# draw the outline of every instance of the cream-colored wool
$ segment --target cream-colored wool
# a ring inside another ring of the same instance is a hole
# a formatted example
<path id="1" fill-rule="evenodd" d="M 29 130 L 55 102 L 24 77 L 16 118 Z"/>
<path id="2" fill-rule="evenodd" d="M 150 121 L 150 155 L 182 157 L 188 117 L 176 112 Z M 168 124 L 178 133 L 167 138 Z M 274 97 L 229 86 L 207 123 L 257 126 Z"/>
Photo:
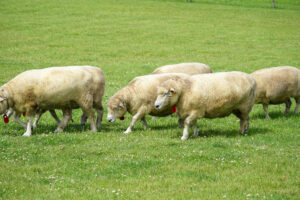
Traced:
<path id="1" fill-rule="evenodd" d="M 246 132 L 249 126 L 249 114 L 253 106 L 255 98 L 256 82 L 252 76 L 242 72 L 220 72 L 222 73 L 204 74 L 191 76 L 185 79 L 179 78 L 168 80 L 160 84 L 158 88 L 157 99 L 154 104 L 158 110 L 163 109 L 166 107 L 176 106 L 179 118 L 184 119 L 184 128 L 182 140 L 186 140 L 188 137 L 188 128 L 191 123 L 194 125 L 194 135 L 197 136 L 198 134 L 196 123 L 198 118 L 214 118 L 225 117 L 233 113 L 240 119 L 240 133 Z"/>
<path id="2" fill-rule="evenodd" d="M 186 78 L 190 75 L 179 73 L 167 73 L 165 74 L 156 74 L 141 76 L 135 78 L 126 86 L 120 90 L 109 99 L 107 103 L 108 115 L 107 116 L 108 121 L 113 122 L 117 119 L 115 118 L 123 117 L 128 111 L 133 117 L 130 125 L 124 133 L 130 133 L 136 121 L 141 119 L 145 128 L 147 128 L 147 124 L 144 116 L 148 114 L 154 116 L 164 116 L 171 115 L 172 111 L 171 107 L 167 107 L 164 109 L 159 111 L 155 109 L 154 104 L 157 94 L 157 86 L 164 81 L 173 78 Z"/>
<path id="3" fill-rule="evenodd" d="M 190 75 L 200 74 L 207 73 L 212 73 L 212 71 L 210 67 L 204 64 L 200 63 L 179 63 L 181 64 L 177 64 L 167 65 L 163 66 L 156 69 L 152 73 L 152 74 L 171 73 L 182 73 Z"/>
<path id="4" fill-rule="evenodd" d="M 256 98 L 255 103 L 262 104 L 265 112 L 266 118 L 269 119 L 268 108 L 268 104 L 279 104 L 286 103 L 285 115 L 289 113 L 291 105 L 292 104 L 290 99 L 291 97 L 295 98 L 296 102 L 296 106 L 294 111 L 295 115 L 299 113 L 300 96 L 300 70 L 294 67 L 286 66 L 282 66 L 280 67 L 275 67 L 258 70 L 252 73 L 252 75 L 255 79 L 257 83 L 257 87 Z"/>
<path id="5" fill-rule="evenodd" d="M 27 125 L 27 130 L 23 136 L 31 136 L 31 122 L 35 114 L 49 110 L 62 109 L 64 117 L 55 132 L 61 132 L 71 118 L 72 113 L 72 109 L 81 108 L 86 116 L 90 118 L 92 131 L 97 131 L 96 127 L 93 107 L 94 103 L 94 92 L 95 86 L 93 85 L 94 81 L 93 75 L 91 73 L 76 66 L 72 66 L 70 67 L 54 67 L 23 72 L 1 87 L 0 92 L 0 113 L 6 113 L 9 108 L 19 114 L 25 112 L 27 113 L 28 122 Z"/>
<path id="6" fill-rule="evenodd" d="M 75 68 L 79 68 L 88 72 L 93 76 L 93 107 L 97 112 L 97 119 L 96 124 L 98 128 L 101 126 L 103 115 L 104 110 L 102 104 L 102 98 L 104 93 L 105 87 L 105 77 L 103 72 L 100 68 L 91 66 L 71 66 Z M 15 113 L 11 108 L 7 114 L 8 116 L 13 115 L 13 119 L 22 126 L 26 128 L 26 124 L 22 122 L 19 118 L 21 114 Z M 47 111 L 43 110 L 39 110 L 36 115 L 35 119 L 33 123 L 32 128 L 36 128 L 38 124 L 40 117 Z M 49 110 L 52 117 L 56 120 L 57 124 L 61 123 L 60 122 L 60 121 L 55 111 L 56 110 Z M 81 121 L 80 122 L 81 124 L 85 124 L 87 120 L 87 116 L 83 113 L 81 117 Z M 72 115 L 71 118 L 72 120 Z"/>

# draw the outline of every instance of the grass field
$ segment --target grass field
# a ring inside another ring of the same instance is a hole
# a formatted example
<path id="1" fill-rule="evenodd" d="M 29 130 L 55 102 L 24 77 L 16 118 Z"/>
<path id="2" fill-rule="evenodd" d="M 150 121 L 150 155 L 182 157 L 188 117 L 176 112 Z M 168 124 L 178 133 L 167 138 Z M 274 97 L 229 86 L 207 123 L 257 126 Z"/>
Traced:
<path id="1" fill-rule="evenodd" d="M 81 111 L 77 110 L 73 112 L 74 123 L 70 122 L 64 133 L 54 134 L 56 123 L 48 113 L 43 116 L 33 136 L 28 138 L 20 136 L 26 131 L 14 122 L 8 124 L 0 123 L 0 199 L 179 199 L 300 199 L 300 116 L 292 114 L 283 117 L 284 105 L 269 107 L 271 120 L 265 120 L 261 105 L 256 105 L 251 113 L 250 132 L 243 136 L 236 135 L 239 128 L 238 118 L 231 116 L 227 118 L 210 120 L 197 120 L 201 136 L 181 142 L 182 129 L 177 126 L 176 116 L 161 118 L 154 121 L 148 116 L 149 130 L 144 131 L 141 123 L 137 123 L 133 132 L 127 136 L 123 134 L 130 122 L 131 116 L 127 114 L 124 120 L 109 124 L 106 119 L 106 110 L 103 126 L 97 133 L 89 133 L 89 125 L 79 126 Z M 215 72 L 237 70 L 249 73 L 261 68 L 283 65 L 290 65 L 300 68 L 300 0 L 276 0 L 277 8 L 272 10 L 272 1 L 254 0 L 200 0 L 187 3 L 183 0 L 97 0 L 64 0 L 60 1 L 40 0 L 23 1 L 19 0 L 1 0 L 0 5 L 0 85 L 4 84 L 18 74 L 26 70 L 54 66 L 77 65 L 94 65 L 102 68 L 106 76 L 106 89 L 104 102 L 136 76 L 147 74 L 159 66 L 172 63 L 189 62 L 200 62 L 208 64 Z M 296 106 L 294 100 L 292 109 Z"/>

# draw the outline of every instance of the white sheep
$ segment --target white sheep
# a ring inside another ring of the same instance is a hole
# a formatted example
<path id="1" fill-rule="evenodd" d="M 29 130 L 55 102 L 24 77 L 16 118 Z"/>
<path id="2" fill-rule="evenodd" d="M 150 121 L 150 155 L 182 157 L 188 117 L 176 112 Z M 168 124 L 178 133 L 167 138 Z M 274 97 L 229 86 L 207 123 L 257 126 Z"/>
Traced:
<path id="1" fill-rule="evenodd" d="M 93 107 L 97 112 L 97 121 L 96 125 L 98 128 L 101 126 L 103 115 L 104 110 L 102 104 L 102 98 L 104 93 L 105 85 L 105 77 L 103 72 L 100 68 L 91 66 L 71 66 L 74 68 L 78 68 L 84 70 L 85 70 L 90 73 L 93 77 Z M 7 114 L 5 115 L 9 116 L 13 115 L 14 122 L 15 121 L 25 128 L 26 128 L 27 125 L 19 119 L 20 115 L 20 113 L 15 112 L 10 108 Z M 36 115 L 33 123 L 32 128 L 36 128 L 39 120 L 42 115 L 47 110 L 39 110 Z M 60 124 L 60 121 L 55 111 L 56 110 L 49 110 L 50 113 L 52 117 L 56 120 L 57 124 Z M 85 124 L 87 120 L 87 116 L 83 113 L 81 117 L 80 124 Z"/>
<path id="2" fill-rule="evenodd" d="M 181 64 L 176 64 L 166 65 L 158 68 L 153 71 L 152 74 L 172 73 L 182 73 L 190 75 L 201 74 L 208 73 L 212 73 L 212 71 L 210 67 L 205 64 L 199 63 L 179 63 Z"/>
<path id="3" fill-rule="evenodd" d="M 280 104 L 285 103 L 286 107 L 285 114 L 288 114 L 292 103 L 290 99 L 292 96 L 296 101 L 296 106 L 294 111 L 295 115 L 299 113 L 300 96 L 300 70 L 294 67 L 286 66 L 282 66 L 278 67 L 274 67 L 262 69 L 256 71 L 251 74 L 255 79 L 257 83 L 256 99 L 255 103 L 263 105 L 264 112 L 267 119 L 271 119 L 268 113 L 268 104 Z"/>
<path id="4" fill-rule="evenodd" d="M 207 65 L 202 63 L 181 63 L 177 64 L 173 64 L 162 66 L 156 69 L 151 73 L 154 74 L 173 73 L 182 73 L 190 75 L 202 74 L 207 73 L 212 73 L 212 72 L 211 68 Z M 183 127 L 183 121 L 180 119 L 178 120 L 180 127 Z M 155 118 L 153 115 L 152 120 L 156 119 Z"/>
<path id="5" fill-rule="evenodd" d="M 194 127 L 194 136 L 198 136 L 198 132 L 196 122 L 198 118 L 216 118 L 228 116 L 232 113 L 236 115 L 240 120 L 240 128 L 239 133 L 243 133 L 247 131 L 249 127 L 249 114 L 253 106 L 255 98 L 256 82 L 252 76 L 242 72 L 221 72 L 223 73 L 205 74 L 191 76 L 185 79 L 179 78 L 167 80 L 159 85 L 157 92 L 157 97 L 155 104 L 156 109 L 160 110 L 169 107 L 176 106 L 178 118 L 184 119 L 184 128 L 182 140 L 186 140 L 188 137 L 188 129 L 191 122 Z"/>
<path id="6" fill-rule="evenodd" d="M 127 130 L 123 133 L 130 133 L 136 121 L 140 119 L 143 123 L 145 129 L 148 127 L 144 116 L 148 114 L 154 116 L 165 116 L 170 115 L 172 112 L 171 106 L 161 110 L 156 110 L 154 106 L 154 102 L 156 98 L 157 90 L 157 86 L 161 83 L 171 78 L 187 78 L 188 75 L 180 73 L 167 73 L 165 74 L 157 74 L 141 76 L 135 78 L 125 87 L 120 90 L 115 94 L 108 100 L 107 105 L 108 113 L 107 118 L 109 122 L 114 122 L 118 118 L 122 119 L 128 111 L 133 116 L 132 120 Z"/>
<path id="7" fill-rule="evenodd" d="M 26 127 L 27 129 L 23 136 L 30 136 L 32 132 L 31 123 L 36 113 L 47 110 L 62 109 L 64 116 L 55 132 L 61 132 L 71 118 L 72 113 L 72 109 L 81 108 L 86 116 L 90 118 L 91 128 L 93 132 L 97 132 L 93 107 L 94 100 L 93 85 L 93 77 L 90 72 L 76 67 L 52 67 L 50 68 L 31 70 L 27 71 L 20 74 L 5 84 L 0 89 L 0 114 L 4 114 L 10 108 L 18 114 L 26 112 L 28 121 Z"/>

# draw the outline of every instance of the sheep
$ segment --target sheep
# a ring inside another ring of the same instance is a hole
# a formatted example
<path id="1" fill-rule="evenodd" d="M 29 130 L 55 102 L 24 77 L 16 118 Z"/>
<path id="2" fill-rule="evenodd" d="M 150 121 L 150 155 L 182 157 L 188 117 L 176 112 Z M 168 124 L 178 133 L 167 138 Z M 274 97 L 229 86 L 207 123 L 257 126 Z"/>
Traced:
<path id="1" fill-rule="evenodd" d="M 103 115 L 104 110 L 102 104 L 102 98 L 104 93 L 105 85 L 105 77 L 103 72 L 100 68 L 91 66 L 71 66 L 74 68 L 79 68 L 88 72 L 93 76 L 93 106 L 95 110 L 96 108 L 97 114 L 97 121 L 96 125 L 98 129 L 101 126 Z M 22 126 L 26 128 L 26 124 L 19 119 L 20 115 L 20 114 L 17 113 L 12 111 L 12 109 L 11 108 L 7 114 L 7 116 L 13 115 L 13 119 Z M 32 128 L 36 128 L 39 120 L 41 116 L 47 110 L 39 110 L 36 115 L 35 121 L 33 123 Z M 60 121 L 56 114 L 55 110 L 49 110 L 50 114 L 56 121 L 59 125 Z M 83 113 L 81 117 L 80 124 L 85 124 L 87 120 L 87 116 Z"/>
<path id="2" fill-rule="evenodd" d="M 142 76 L 137 77 L 132 80 L 129 84 L 120 90 L 109 99 L 107 103 L 108 114 L 107 115 L 107 120 L 110 122 L 114 122 L 118 118 L 123 119 L 127 111 L 133 116 L 131 123 L 124 133 L 127 134 L 131 132 L 134 125 L 137 120 L 141 119 L 145 130 L 148 126 L 144 116 L 148 114 L 154 116 L 164 116 L 171 115 L 172 111 L 171 107 L 167 107 L 159 111 L 155 109 L 154 104 L 155 98 L 156 100 L 157 87 L 160 83 L 171 78 L 187 78 L 188 75 L 180 73 L 168 73 L 164 74 L 153 74 Z"/>
<path id="3" fill-rule="evenodd" d="M 94 90 L 93 82 L 94 84 L 93 77 L 88 71 L 75 67 L 50 67 L 52 68 L 39 69 L 26 71 L 20 74 L 2 86 L 0 88 L 0 114 L 6 113 L 10 108 L 17 113 L 21 113 L 26 112 L 28 121 L 26 128 L 27 129 L 23 136 L 30 136 L 32 132 L 31 123 L 35 114 L 41 111 L 57 109 L 62 109 L 64 116 L 56 130 L 56 132 L 61 132 L 71 118 L 72 113 L 72 109 L 80 107 L 86 116 L 90 118 L 90 127 L 93 132 L 97 131 L 93 109 L 94 97 L 93 88 Z"/>
<path id="4" fill-rule="evenodd" d="M 190 75 L 200 74 L 207 73 L 212 73 L 212 71 L 210 67 L 205 64 L 199 63 L 181 63 L 177 64 L 173 64 L 162 66 L 156 69 L 151 73 L 154 74 L 173 73 L 182 73 Z M 181 119 L 177 122 L 179 122 L 180 127 L 183 127 L 183 123 Z M 156 119 L 154 118 L 156 117 L 152 117 L 152 120 Z"/>
<path id="5" fill-rule="evenodd" d="M 249 127 L 249 114 L 254 104 L 255 98 L 256 82 L 252 76 L 242 72 L 219 72 L 221 73 L 195 75 L 187 78 L 186 79 L 178 78 L 168 80 L 160 84 L 157 89 L 157 98 L 155 102 L 155 106 L 157 110 L 162 110 L 166 107 L 176 106 L 176 112 L 180 119 L 184 119 L 184 128 L 181 140 L 185 140 L 189 138 L 188 129 L 191 122 L 194 127 L 194 137 L 198 136 L 198 132 L 196 122 L 198 118 L 213 118 L 226 117 L 232 113 L 240 119 L 240 128 L 239 133 L 245 133 Z"/>
<path id="6" fill-rule="evenodd" d="M 153 71 L 152 74 L 172 73 L 182 73 L 190 75 L 201 74 L 208 73 L 212 73 L 212 71 L 210 67 L 204 64 L 200 63 L 182 63 L 178 64 L 166 65 L 158 68 Z"/>
<path id="7" fill-rule="evenodd" d="M 299 113 L 300 96 L 300 70 L 294 67 L 288 66 L 282 66 L 278 67 L 274 67 L 262 69 L 256 71 L 251 74 L 255 79 L 257 83 L 257 88 L 255 104 L 262 104 L 265 114 L 265 119 L 270 119 L 268 112 L 268 104 L 280 104 L 285 103 L 286 106 L 284 114 L 286 115 L 289 113 L 290 109 L 292 103 L 290 99 L 292 96 L 296 102 L 296 106 L 294 111 L 295 115 Z"/>

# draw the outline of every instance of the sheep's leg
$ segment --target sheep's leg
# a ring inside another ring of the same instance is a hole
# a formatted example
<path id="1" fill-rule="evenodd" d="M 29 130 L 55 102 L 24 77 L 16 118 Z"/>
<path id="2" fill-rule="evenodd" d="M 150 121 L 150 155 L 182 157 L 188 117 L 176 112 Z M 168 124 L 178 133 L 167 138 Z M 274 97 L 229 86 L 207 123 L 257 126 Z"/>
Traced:
<path id="1" fill-rule="evenodd" d="M 16 113 L 18 112 L 13 112 L 13 120 L 22 126 L 22 127 L 27 128 L 27 124 L 21 121 L 20 118 L 20 114 Z"/>
<path id="2" fill-rule="evenodd" d="M 36 115 L 36 117 L 33 123 L 32 127 L 34 130 L 37 126 L 40 118 L 44 112 L 40 111 L 42 112 L 38 112 Z"/>
<path id="3" fill-rule="evenodd" d="M 249 121 L 250 119 L 248 115 L 246 116 L 241 116 L 240 121 L 240 127 L 239 134 L 243 134 L 247 132 L 248 132 L 249 126 Z"/>
<path id="4" fill-rule="evenodd" d="M 296 102 L 296 106 L 294 112 L 296 114 L 300 113 L 299 112 L 299 111 L 300 97 L 296 98 L 295 97 Z"/>
<path id="5" fill-rule="evenodd" d="M 40 112 L 36 114 L 36 117 L 34 121 L 32 126 L 34 130 L 37 126 L 40 118 L 44 113 L 46 111 L 40 111 Z M 59 118 L 58 117 L 55 112 L 55 110 L 49 110 L 50 113 L 52 117 L 56 120 L 57 124 L 61 123 L 60 122 Z"/>
<path id="6" fill-rule="evenodd" d="M 184 121 L 184 125 L 183 136 L 182 135 L 181 140 L 185 140 L 188 139 L 189 135 L 188 131 L 190 123 L 195 121 L 196 124 L 196 117 L 193 115 L 191 115 L 187 117 Z"/>
<path id="7" fill-rule="evenodd" d="M 184 121 L 184 125 L 183 136 L 182 135 L 181 140 L 185 140 L 188 139 L 189 135 L 188 131 L 190 123 L 193 123 L 194 127 L 194 135 L 196 130 L 197 133 L 198 131 L 196 125 L 197 116 L 199 117 L 203 116 L 198 113 L 193 113 L 189 115 Z"/>
<path id="8" fill-rule="evenodd" d="M 244 133 L 246 133 L 248 131 L 249 127 L 249 120 L 250 120 L 249 116 L 249 112 L 245 112 L 244 110 L 244 112 L 239 110 L 235 110 L 234 112 L 233 110 L 233 114 L 237 116 L 240 120 L 240 127 L 239 134 Z"/>
<path id="9" fill-rule="evenodd" d="M 148 127 L 147 120 L 146 122 L 145 116 L 141 118 L 141 120 L 143 124 L 144 129 L 146 130 Z"/>
<path id="10" fill-rule="evenodd" d="M 61 123 L 60 122 L 60 120 L 57 115 L 55 111 L 56 110 L 49 110 L 50 113 L 52 117 L 56 120 L 57 124 Z"/>
<path id="11" fill-rule="evenodd" d="M 287 115 L 288 115 L 288 114 L 290 110 L 291 105 L 292 103 L 290 97 L 285 103 L 286 106 L 284 114 Z"/>
<path id="12" fill-rule="evenodd" d="M 268 113 L 268 105 L 267 104 L 263 104 L 263 108 L 265 113 L 265 117 L 266 119 L 270 119 L 270 117 Z"/>
<path id="13" fill-rule="evenodd" d="M 13 113 L 14 115 L 14 111 L 10 108 L 6 114 L 9 118 Z"/>
<path id="14" fill-rule="evenodd" d="M 31 124 L 33 117 L 33 115 L 29 115 L 28 113 L 27 119 L 28 119 L 27 125 L 27 129 L 26 132 L 22 135 L 28 137 L 29 135 L 30 137 L 32 133 Z"/>
<path id="15" fill-rule="evenodd" d="M 94 111 L 92 107 L 84 106 L 86 107 L 81 107 L 84 113 L 84 115 L 86 115 L 90 120 L 90 127 L 92 132 L 97 132 L 97 129 L 95 121 L 95 115 Z"/>
<path id="16" fill-rule="evenodd" d="M 197 120 L 196 118 L 193 122 L 194 133 L 194 137 L 198 137 L 198 133 L 197 124 Z"/>
<path id="17" fill-rule="evenodd" d="M 97 113 L 97 117 L 96 124 L 97 128 L 100 128 L 101 127 L 104 111 L 103 107 L 102 106 L 100 109 L 96 109 Z M 85 114 L 82 114 L 80 122 L 81 125 L 84 125 L 86 122 L 88 118 Z"/>
<path id="18" fill-rule="evenodd" d="M 127 134 L 131 132 L 133 127 L 136 122 L 137 121 L 145 116 L 145 113 L 142 111 L 137 112 L 135 115 L 134 115 L 130 124 L 126 131 L 123 133 Z"/>
<path id="19" fill-rule="evenodd" d="M 55 133 L 57 133 L 62 132 L 69 121 L 72 117 L 72 109 L 64 109 L 62 110 L 63 114 L 63 118 L 60 122 L 56 130 L 55 129 Z"/>
<path id="20" fill-rule="evenodd" d="M 82 114 L 80 121 L 81 126 L 82 125 L 86 125 L 84 124 L 86 123 L 88 118 L 87 117 L 85 114 Z"/>
<path id="21" fill-rule="evenodd" d="M 100 109 L 97 109 L 97 120 L 96 124 L 98 128 L 100 128 L 102 123 L 103 116 L 104 112 L 104 110 L 102 106 L 102 104 Z"/>
<path id="22" fill-rule="evenodd" d="M 184 120 L 179 118 L 178 121 L 179 127 L 182 128 L 184 127 Z"/>
<path id="23" fill-rule="evenodd" d="M 249 115 L 247 120 L 246 127 L 246 132 L 248 132 L 250 127 L 250 118 Z"/>
<path id="24" fill-rule="evenodd" d="M 190 121 L 186 119 L 184 122 L 184 126 L 183 135 L 181 138 L 181 140 L 185 140 L 188 139 L 189 135 L 188 131 L 190 123 Z"/>

